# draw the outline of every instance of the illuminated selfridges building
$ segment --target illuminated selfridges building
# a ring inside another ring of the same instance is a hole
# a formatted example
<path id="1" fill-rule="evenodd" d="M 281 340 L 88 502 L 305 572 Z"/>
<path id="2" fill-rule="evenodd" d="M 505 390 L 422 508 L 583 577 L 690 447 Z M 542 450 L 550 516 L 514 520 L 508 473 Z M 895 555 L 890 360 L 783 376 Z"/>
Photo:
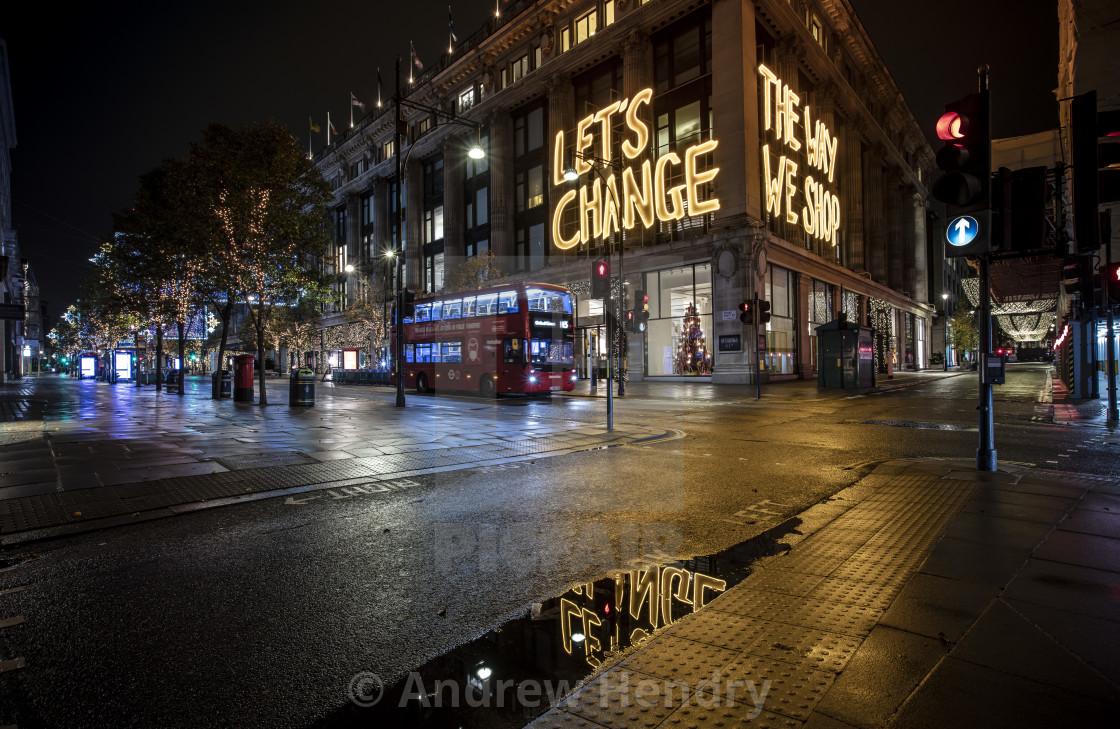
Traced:
<path id="1" fill-rule="evenodd" d="M 816 327 L 842 315 L 877 330 L 874 356 L 880 369 L 928 366 L 931 317 L 929 270 L 940 271 L 940 246 L 930 244 L 926 188 L 933 152 L 847 0 L 684 1 L 678 0 L 554 0 L 501 5 L 501 14 L 410 81 L 405 59 L 403 230 L 406 287 L 416 292 L 440 292 L 463 272 L 479 256 L 507 279 L 567 285 L 577 298 L 577 363 L 582 377 L 607 354 L 603 299 L 591 297 L 590 272 L 594 261 L 608 259 L 623 314 L 635 307 L 635 293 L 648 294 L 649 318 L 644 330 L 625 333 L 628 379 L 684 378 L 721 383 L 753 383 L 759 337 L 753 325 L 740 322 L 739 303 L 758 297 L 771 303 L 771 320 L 763 328 L 762 380 L 816 377 Z M 403 247 L 396 185 L 395 106 L 391 96 L 316 156 L 315 165 L 334 188 L 334 250 L 328 261 L 343 302 L 323 322 L 327 328 L 342 322 L 368 284 L 393 280 L 386 252 Z M 466 152 L 478 142 L 488 154 L 475 160 Z"/>

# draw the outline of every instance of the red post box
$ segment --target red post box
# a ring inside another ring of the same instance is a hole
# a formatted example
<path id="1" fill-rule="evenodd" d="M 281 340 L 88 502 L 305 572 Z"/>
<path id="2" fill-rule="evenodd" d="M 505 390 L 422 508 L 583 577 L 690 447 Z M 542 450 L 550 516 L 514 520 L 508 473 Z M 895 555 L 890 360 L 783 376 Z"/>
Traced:
<path id="1" fill-rule="evenodd" d="M 235 402 L 252 402 L 254 398 L 254 370 L 255 354 L 240 354 L 235 357 L 234 368 L 234 385 L 233 398 Z"/>

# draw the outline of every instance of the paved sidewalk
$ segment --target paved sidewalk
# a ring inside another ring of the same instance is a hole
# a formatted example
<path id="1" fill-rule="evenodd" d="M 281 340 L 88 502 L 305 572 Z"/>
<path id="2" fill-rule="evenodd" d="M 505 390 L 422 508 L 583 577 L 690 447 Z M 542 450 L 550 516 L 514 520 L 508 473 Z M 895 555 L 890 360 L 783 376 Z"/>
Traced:
<path id="1" fill-rule="evenodd" d="M 799 516 L 788 550 L 704 607 L 611 662 L 574 694 L 530 725 L 534 729 L 561 727 L 865 727 L 999 727 L 1114 726 L 1120 707 L 1120 484 L 1089 476 L 1006 465 L 993 474 L 976 472 L 971 462 L 890 461 L 865 479 Z"/>
<path id="2" fill-rule="evenodd" d="M 17 420 L 0 424 L 0 543 L 8 544 L 253 499 L 295 495 L 310 490 L 359 486 L 431 473 L 483 466 L 625 444 L 669 435 L 665 428 L 617 424 L 613 431 L 584 422 L 533 418 L 484 400 L 453 403 L 410 395 L 406 410 L 397 409 L 391 390 L 350 397 L 343 388 L 321 388 L 316 407 L 292 409 L 287 404 L 287 381 L 269 381 L 270 406 L 210 400 L 210 378 L 188 377 L 185 396 L 155 392 L 154 388 L 43 376 L 27 379 L 1 393 L 23 404 Z"/>
<path id="3" fill-rule="evenodd" d="M 948 371 L 933 369 L 918 371 L 898 371 L 891 377 L 878 374 L 875 387 L 867 388 L 838 388 L 820 389 L 816 378 L 801 380 L 785 380 L 766 383 L 761 388 L 762 399 L 806 398 L 841 398 L 859 394 L 869 394 L 892 391 L 941 379 L 966 375 L 977 376 L 975 372 L 953 368 Z M 625 382 L 626 396 L 655 399 L 710 401 L 752 401 L 757 398 L 754 384 L 716 384 L 706 381 L 691 381 L 687 378 L 666 379 L 651 379 Z M 606 379 L 599 380 L 595 391 L 591 390 L 590 379 L 578 380 L 574 391 L 558 393 L 559 396 L 568 397 L 607 399 Z M 614 388 L 616 398 L 618 386 L 616 381 Z"/>

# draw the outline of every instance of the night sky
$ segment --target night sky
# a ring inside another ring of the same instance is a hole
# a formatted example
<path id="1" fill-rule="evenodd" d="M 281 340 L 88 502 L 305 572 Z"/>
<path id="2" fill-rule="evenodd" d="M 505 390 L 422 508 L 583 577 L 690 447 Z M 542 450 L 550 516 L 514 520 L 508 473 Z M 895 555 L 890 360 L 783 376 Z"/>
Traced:
<path id="1" fill-rule="evenodd" d="M 272 119 L 287 126 L 307 145 L 309 114 L 324 128 L 327 110 L 339 132 L 349 126 L 351 91 L 368 104 L 375 97 L 379 65 L 387 94 L 392 94 L 394 57 L 399 53 L 407 66 L 410 38 L 422 62 L 435 63 L 448 43 L 446 0 L 308 2 L 285 0 L 241 2 L 202 0 L 192 3 L 125 2 L 73 4 L 63 8 L 44 2 L 26 3 L 7 17 L 1 31 L 8 45 L 18 146 L 12 151 L 15 225 L 54 318 L 72 302 L 100 237 L 111 231 L 111 213 L 128 207 L 138 176 L 167 157 L 181 156 L 211 120 L 233 126 Z M 1038 0 L 940 0 L 928 3 L 900 3 L 896 0 L 850 0 L 915 114 L 929 134 L 945 103 L 975 89 L 977 65 L 991 64 L 994 134 L 1003 138 L 1056 127 L 1057 3 Z M 453 3 L 455 31 L 462 40 L 480 28 L 496 0 L 461 0 Z M 316 152 L 325 144 L 321 132 L 311 141 Z"/>

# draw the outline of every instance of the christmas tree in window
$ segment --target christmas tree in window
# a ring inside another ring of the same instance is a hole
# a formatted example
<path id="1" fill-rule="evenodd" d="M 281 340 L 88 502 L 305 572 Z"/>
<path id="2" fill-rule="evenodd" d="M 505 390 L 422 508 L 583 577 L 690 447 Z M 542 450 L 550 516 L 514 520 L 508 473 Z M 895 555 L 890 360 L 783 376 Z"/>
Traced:
<path id="1" fill-rule="evenodd" d="M 674 367 L 674 374 L 689 375 L 710 375 L 712 370 L 711 355 L 706 346 L 699 315 L 694 303 L 690 303 L 687 308 L 683 320 L 683 326 L 680 332 Z"/>

